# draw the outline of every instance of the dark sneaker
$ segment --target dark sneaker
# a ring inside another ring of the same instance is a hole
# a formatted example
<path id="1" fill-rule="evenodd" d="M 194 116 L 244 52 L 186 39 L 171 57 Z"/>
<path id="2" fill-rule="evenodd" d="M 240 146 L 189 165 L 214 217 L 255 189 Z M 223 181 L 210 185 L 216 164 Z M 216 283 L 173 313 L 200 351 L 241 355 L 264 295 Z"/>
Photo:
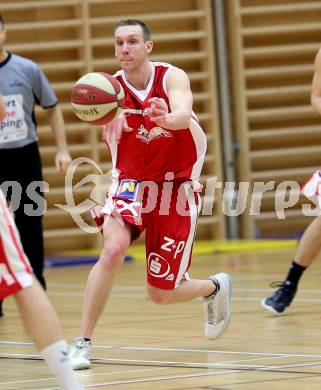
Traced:
<path id="1" fill-rule="evenodd" d="M 272 295 L 262 300 L 261 304 L 264 308 L 277 315 L 281 315 L 284 311 L 291 303 L 297 291 L 297 288 L 290 284 L 285 282 L 281 283 L 282 282 L 276 282 L 271 284 L 271 287 L 280 287 Z"/>

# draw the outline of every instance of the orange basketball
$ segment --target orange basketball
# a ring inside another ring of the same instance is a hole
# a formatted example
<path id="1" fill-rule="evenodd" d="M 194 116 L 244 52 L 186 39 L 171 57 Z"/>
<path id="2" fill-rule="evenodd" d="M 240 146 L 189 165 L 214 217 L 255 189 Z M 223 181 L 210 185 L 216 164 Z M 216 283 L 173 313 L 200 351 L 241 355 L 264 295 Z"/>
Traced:
<path id="1" fill-rule="evenodd" d="M 81 77 L 76 83 L 71 92 L 71 102 L 73 110 L 76 116 L 83 121 L 95 125 L 103 125 L 111 121 L 120 113 L 124 103 L 124 91 L 118 80 L 109 74 L 101 72 L 92 72 Z"/>

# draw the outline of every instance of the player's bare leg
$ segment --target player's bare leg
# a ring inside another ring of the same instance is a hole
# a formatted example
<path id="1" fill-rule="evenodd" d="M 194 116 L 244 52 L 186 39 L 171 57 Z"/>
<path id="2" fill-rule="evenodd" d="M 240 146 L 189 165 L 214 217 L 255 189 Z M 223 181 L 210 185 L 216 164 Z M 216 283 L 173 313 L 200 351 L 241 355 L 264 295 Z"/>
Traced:
<path id="1" fill-rule="evenodd" d="M 306 229 L 300 241 L 298 246 L 294 257 L 294 261 L 304 267 L 310 266 L 321 249 L 321 214 L 312 221 Z"/>
<path id="2" fill-rule="evenodd" d="M 25 326 L 29 335 L 30 335 L 39 350 L 41 350 L 50 344 L 62 339 L 62 332 L 58 318 L 47 296 L 36 280 L 33 283 L 30 287 L 28 287 L 15 294 L 15 298 Z M 46 330 L 44 333 L 44 323 Z"/>
<path id="3" fill-rule="evenodd" d="M 99 259 L 90 272 L 87 282 L 85 292 L 80 332 L 80 337 L 76 338 L 71 348 L 70 354 L 70 358 L 74 369 L 85 369 L 90 367 L 89 353 L 91 348 L 91 344 L 90 340 L 95 327 L 103 311 L 111 292 L 115 277 L 119 271 L 123 263 L 125 255 L 131 242 L 131 231 L 127 224 L 122 225 L 117 220 L 112 217 L 106 217 L 104 229 L 104 234 L 105 240 L 103 250 Z"/>
<path id="4" fill-rule="evenodd" d="M 103 249 L 99 259 L 91 271 L 88 278 L 84 298 L 83 311 L 80 330 L 82 337 L 91 338 L 93 331 L 110 295 L 114 280 L 116 275 L 119 271 L 123 263 L 125 255 L 129 247 L 131 239 L 131 233 L 127 224 L 122 225 L 112 217 L 107 217 L 108 219 L 104 229 L 104 236 L 105 240 Z"/>
<path id="5" fill-rule="evenodd" d="M 205 336 L 210 339 L 216 339 L 222 336 L 226 330 L 229 324 L 231 316 L 231 312 L 230 303 L 231 299 L 232 283 L 228 274 L 220 273 L 209 277 L 209 280 L 197 280 L 195 279 L 183 280 L 176 289 L 168 291 L 169 290 L 164 290 L 148 285 L 148 294 L 153 301 L 158 304 L 166 304 L 184 302 L 202 296 L 205 316 Z"/>
<path id="6" fill-rule="evenodd" d="M 198 297 L 202 297 L 210 295 L 217 289 L 212 280 L 203 280 L 191 279 L 182 281 L 176 289 L 172 290 L 164 290 L 148 285 L 148 294 L 154 303 L 159 304 L 167 304 L 183 302 L 189 301 L 193 299 Z"/>
<path id="7" fill-rule="evenodd" d="M 62 390 L 82 390 L 83 388 L 78 382 L 73 373 L 67 354 L 67 345 L 63 338 L 60 323 L 56 313 L 46 294 L 38 282 L 35 278 L 32 285 L 20 291 L 14 295 L 23 321 L 27 331 L 39 350 L 43 355 L 49 367 L 58 379 L 60 386 Z"/>
<path id="8" fill-rule="evenodd" d="M 298 284 L 306 268 L 312 264 L 321 249 L 321 216 L 319 215 L 312 221 L 306 229 L 299 243 L 293 261 L 290 266 L 287 276 L 283 282 L 276 282 L 272 283 L 272 287 L 278 287 L 278 289 L 271 295 L 262 300 L 262 306 L 266 309 L 274 314 L 279 315 L 283 314 L 286 309 L 292 302 L 296 294 L 298 288 Z"/>

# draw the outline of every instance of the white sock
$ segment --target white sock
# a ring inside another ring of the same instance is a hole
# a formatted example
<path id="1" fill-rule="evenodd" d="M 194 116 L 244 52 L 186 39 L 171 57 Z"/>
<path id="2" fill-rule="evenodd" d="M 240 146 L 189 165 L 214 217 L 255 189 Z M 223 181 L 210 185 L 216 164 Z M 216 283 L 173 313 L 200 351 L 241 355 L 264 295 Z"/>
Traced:
<path id="1" fill-rule="evenodd" d="M 57 379 L 62 390 L 82 390 L 84 389 L 82 385 L 80 385 L 73 372 L 68 356 L 68 347 L 66 341 L 60 340 L 48 346 L 41 351 L 50 369 Z"/>

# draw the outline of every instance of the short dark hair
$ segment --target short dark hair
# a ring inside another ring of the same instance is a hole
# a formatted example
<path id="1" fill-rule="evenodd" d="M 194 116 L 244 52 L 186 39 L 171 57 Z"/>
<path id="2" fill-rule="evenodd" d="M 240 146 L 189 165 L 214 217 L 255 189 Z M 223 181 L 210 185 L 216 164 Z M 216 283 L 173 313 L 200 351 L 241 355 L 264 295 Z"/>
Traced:
<path id="1" fill-rule="evenodd" d="M 3 15 L 1 13 L 0 15 L 0 23 L 2 26 L 3 28 L 5 24 Z"/>
<path id="2" fill-rule="evenodd" d="M 140 26 L 143 32 L 144 42 L 151 40 L 151 31 L 149 27 L 143 22 L 139 20 L 135 19 L 125 19 L 127 20 L 122 20 L 118 22 L 115 28 L 115 32 L 119 27 L 124 26 L 133 26 L 137 25 Z"/>

